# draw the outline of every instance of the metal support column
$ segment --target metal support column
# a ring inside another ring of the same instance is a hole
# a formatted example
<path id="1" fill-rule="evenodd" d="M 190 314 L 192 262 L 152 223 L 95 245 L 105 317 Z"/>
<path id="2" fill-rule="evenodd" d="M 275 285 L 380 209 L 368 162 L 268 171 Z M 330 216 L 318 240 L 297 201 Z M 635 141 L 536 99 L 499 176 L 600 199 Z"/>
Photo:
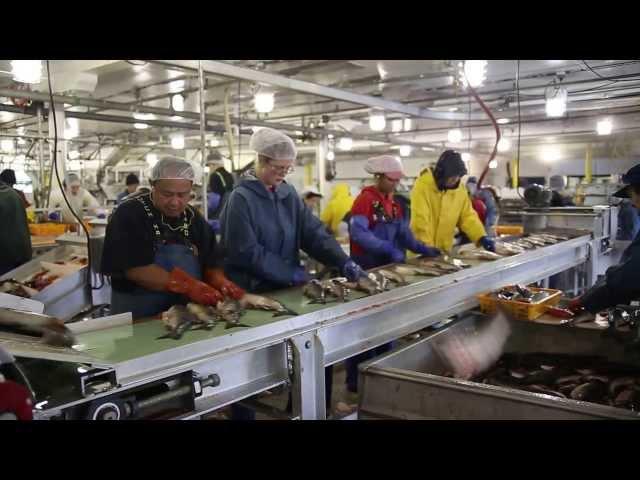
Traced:
<path id="1" fill-rule="evenodd" d="M 316 150 L 317 181 L 318 191 L 324 196 L 320 200 L 321 207 L 320 210 L 323 210 L 328 200 L 328 195 L 326 191 L 326 157 L 328 150 L 328 142 L 326 136 L 322 136 L 318 143 Z"/>
<path id="2" fill-rule="evenodd" d="M 61 182 L 65 177 L 66 172 L 67 150 L 67 142 L 65 136 L 65 113 L 63 104 L 55 104 L 55 115 L 58 139 L 57 144 L 57 171 L 60 176 Z M 49 136 L 51 139 L 54 135 L 54 116 L 50 108 L 48 120 L 49 132 Z M 50 158 L 53 162 L 54 150 L 54 142 L 50 141 Z M 52 190 L 58 189 L 55 177 L 52 181 Z"/>
<path id="3" fill-rule="evenodd" d="M 324 361 L 324 347 L 316 331 L 312 331 L 292 338 L 294 376 L 292 386 L 293 413 L 302 420 L 326 419 Z"/>
<path id="4" fill-rule="evenodd" d="M 206 128 L 205 85 L 204 73 L 202 66 L 202 61 L 198 60 L 199 87 L 199 97 L 200 119 L 201 156 L 201 162 L 203 175 L 202 188 L 202 211 L 205 220 L 208 220 L 207 183 L 206 160 L 206 141 L 205 132 Z"/>
<path id="5" fill-rule="evenodd" d="M 45 177 L 44 154 L 44 143 L 42 125 L 42 110 L 41 106 L 38 106 L 37 111 L 37 124 L 39 141 L 38 139 L 38 151 L 40 175 L 40 193 L 38 201 L 39 205 L 38 206 L 42 208 L 48 205 L 49 192 L 47 188 L 47 183 Z"/>

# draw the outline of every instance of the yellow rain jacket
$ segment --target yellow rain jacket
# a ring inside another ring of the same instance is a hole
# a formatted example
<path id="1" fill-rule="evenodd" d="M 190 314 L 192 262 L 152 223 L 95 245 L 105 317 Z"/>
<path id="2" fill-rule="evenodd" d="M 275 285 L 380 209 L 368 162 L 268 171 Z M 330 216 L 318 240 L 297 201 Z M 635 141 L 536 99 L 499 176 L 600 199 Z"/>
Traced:
<path id="1" fill-rule="evenodd" d="M 451 190 L 439 191 L 431 169 L 425 169 L 417 180 L 411 192 L 411 218 L 410 227 L 416 238 L 426 244 L 449 252 L 452 248 L 456 226 L 466 234 L 473 243 L 477 243 L 486 233 L 484 227 L 472 206 L 466 187 L 461 182 L 458 188 Z"/>
<path id="2" fill-rule="evenodd" d="M 337 234 L 339 226 L 345 216 L 351 209 L 355 199 L 351 196 L 348 184 L 340 183 L 335 185 L 332 192 L 332 196 L 321 215 L 320 219 L 331 231 L 335 235 Z"/>

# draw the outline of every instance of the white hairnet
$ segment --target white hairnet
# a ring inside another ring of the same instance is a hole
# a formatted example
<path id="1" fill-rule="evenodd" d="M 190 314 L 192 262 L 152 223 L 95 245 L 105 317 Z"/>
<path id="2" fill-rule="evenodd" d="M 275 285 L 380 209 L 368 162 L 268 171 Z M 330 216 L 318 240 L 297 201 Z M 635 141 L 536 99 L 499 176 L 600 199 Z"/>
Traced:
<path id="1" fill-rule="evenodd" d="M 195 175 L 192 165 L 185 160 L 177 157 L 166 156 L 159 160 L 151 170 L 150 181 L 152 181 L 167 179 L 176 179 L 194 181 Z"/>
<path id="2" fill-rule="evenodd" d="M 368 159 L 364 167 L 365 171 L 372 174 L 381 173 L 404 173 L 402 162 L 398 157 L 390 155 L 379 155 L 381 156 L 372 157 Z"/>
<path id="3" fill-rule="evenodd" d="M 295 145 L 292 139 L 280 131 L 270 128 L 264 127 L 252 134 L 250 141 L 250 148 L 259 154 L 275 160 L 295 160 L 297 153 Z"/>
<path id="4" fill-rule="evenodd" d="M 65 182 L 68 187 L 72 186 L 73 185 L 81 185 L 81 183 L 80 179 L 77 174 L 72 173 L 68 173 L 66 177 Z"/>

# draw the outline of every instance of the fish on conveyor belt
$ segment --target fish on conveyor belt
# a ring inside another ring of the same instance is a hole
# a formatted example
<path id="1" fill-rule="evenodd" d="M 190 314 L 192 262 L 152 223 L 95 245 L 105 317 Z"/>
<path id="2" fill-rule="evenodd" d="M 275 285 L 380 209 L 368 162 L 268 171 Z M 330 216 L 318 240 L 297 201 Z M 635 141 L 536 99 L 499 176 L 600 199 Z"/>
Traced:
<path id="1" fill-rule="evenodd" d="M 524 250 L 529 250 L 537 248 L 535 247 L 537 246 L 523 239 L 520 239 L 515 241 L 511 242 L 511 244 L 526 249 Z"/>
<path id="2" fill-rule="evenodd" d="M 523 247 L 513 244 L 506 242 L 496 241 L 495 246 L 495 250 L 497 254 L 502 255 L 510 256 L 519 254 L 524 252 L 525 250 Z"/>
<path id="3" fill-rule="evenodd" d="M 30 298 L 38 294 L 40 292 L 37 290 L 29 287 L 24 284 L 13 279 L 8 279 L 0 282 L 0 292 L 9 294 L 17 296 L 24 298 Z"/>
<path id="4" fill-rule="evenodd" d="M 403 276 L 426 276 L 437 277 L 442 275 L 444 273 L 442 271 L 433 269 L 428 269 L 420 266 L 414 265 L 396 265 L 392 268 L 395 272 Z"/>
<path id="5" fill-rule="evenodd" d="M 174 305 L 166 311 L 162 313 L 161 317 L 162 321 L 169 332 L 157 339 L 171 338 L 176 340 L 180 339 L 187 330 L 194 324 L 199 322 L 195 314 L 188 310 L 186 306 L 180 305 Z"/>
<path id="6" fill-rule="evenodd" d="M 241 316 L 245 314 L 241 304 L 238 300 L 228 298 L 223 302 L 219 302 L 216 307 L 216 310 L 220 319 L 225 322 L 225 329 L 228 329 L 238 327 L 250 328 L 250 325 L 240 323 Z"/>
<path id="7" fill-rule="evenodd" d="M 196 318 L 194 322 L 200 325 L 205 329 L 208 330 L 212 329 L 215 325 L 218 319 L 218 315 L 216 309 L 211 306 L 207 306 L 194 303 L 188 303 L 186 306 L 187 310 L 195 316 Z"/>
<path id="8" fill-rule="evenodd" d="M 607 391 L 607 384 L 597 381 L 592 381 L 581 384 L 571 391 L 570 396 L 573 400 L 596 402 L 602 401 Z"/>
<path id="9" fill-rule="evenodd" d="M 445 262 L 444 257 L 439 257 L 437 261 L 432 258 L 414 257 L 416 258 L 407 259 L 407 264 L 423 268 L 440 271 L 444 273 L 451 273 L 459 271 L 463 268 L 461 265 L 456 265 L 450 257 L 446 257 L 450 260 Z"/>
<path id="10" fill-rule="evenodd" d="M 471 267 L 471 265 L 462 261 L 462 260 L 451 257 L 447 254 L 443 254 L 440 258 L 439 256 L 437 260 L 450 266 L 454 267 L 458 270 L 460 270 Z"/>
<path id="11" fill-rule="evenodd" d="M 369 295 L 373 295 L 382 292 L 383 288 L 379 284 L 376 279 L 375 275 L 369 274 L 359 278 L 357 282 L 344 283 L 351 289 L 361 291 Z"/>
<path id="12" fill-rule="evenodd" d="M 339 300 L 343 302 L 347 301 L 350 294 L 350 289 L 346 286 L 347 280 L 345 277 L 338 277 L 336 278 L 332 278 L 327 280 L 322 283 L 326 295 L 334 297 Z"/>
<path id="13" fill-rule="evenodd" d="M 390 281 L 395 283 L 399 285 L 407 285 L 408 283 L 405 277 L 401 274 L 395 270 L 391 269 L 382 269 L 377 272 L 383 276 Z"/>
<path id="14" fill-rule="evenodd" d="M 542 240 L 532 237 L 528 236 L 530 237 L 526 237 L 525 239 L 527 242 L 539 247 L 543 247 L 545 246 L 545 242 Z"/>
<path id="15" fill-rule="evenodd" d="M 380 273 L 379 271 L 374 271 L 376 272 L 372 272 L 368 275 L 373 275 L 373 276 L 381 291 L 386 291 L 390 289 L 390 282 L 388 278 Z"/>
<path id="16" fill-rule="evenodd" d="M 322 283 L 318 279 L 314 279 L 304 285 L 303 290 L 303 295 L 311 299 L 311 303 L 318 303 L 322 304 L 326 303 L 326 291 Z"/>
<path id="17" fill-rule="evenodd" d="M 42 342 L 48 345 L 64 347 L 70 347 L 74 344 L 75 338 L 72 332 L 65 326 L 64 322 L 55 317 L 47 315 L 6 308 L 0 308 L 0 331 L 6 331 L 33 336 L 40 337 Z"/>
<path id="18" fill-rule="evenodd" d="M 246 293 L 240 300 L 240 304 L 243 309 L 251 309 L 271 311 L 274 312 L 274 317 L 281 316 L 297 316 L 298 314 L 284 305 L 280 302 L 271 298 L 248 293 Z"/>
<path id="19" fill-rule="evenodd" d="M 487 260 L 496 260 L 504 257 L 499 254 L 478 248 L 468 249 L 460 250 L 456 255 L 464 259 Z"/>

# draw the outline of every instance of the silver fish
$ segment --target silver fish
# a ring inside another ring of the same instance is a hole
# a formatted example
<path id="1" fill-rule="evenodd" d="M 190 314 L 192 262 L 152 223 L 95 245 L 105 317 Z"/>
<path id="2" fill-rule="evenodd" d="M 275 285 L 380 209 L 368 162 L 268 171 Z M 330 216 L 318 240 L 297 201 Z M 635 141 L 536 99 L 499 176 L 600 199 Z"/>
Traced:
<path id="1" fill-rule="evenodd" d="M 374 272 L 371 272 L 370 275 L 374 275 L 373 276 L 381 291 L 386 291 L 390 289 L 390 283 L 388 278 L 383 275 L 378 271 Z"/>
<path id="2" fill-rule="evenodd" d="M 216 309 L 220 319 L 225 322 L 225 329 L 237 327 L 244 327 L 249 329 L 250 325 L 240 323 L 240 317 L 245 314 L 241 304 L 238 300 L 228 298 L 223 302 L 219 302 L 216 307 Z"/>
<path id="3" fill-rule="evenodd" d="M 273 316 L 281 316 L 288 315 L 297 316 L 298 314 L 276 300 L 268 297 L 247 293 L 239 300 L 243 309 L 253 309 L 271 311 L 275 312 Z"/>
<path id="4" fill-rule="evenodd" d="M 175 339 L 180 339 L 185 332 L 195 323 L 199 323 L 197 317 L 186 308 L 188 307 L 181 305 L 174 305 L 168 310 L 162 313 L 162 320 L 169 332 L 158 339 L 170 338 Z"/>
<path id="5" fill-rule="evenodd" d="M 338 299 L 343 302 L 347 300 L 350 294 L 350 290 L 345 284 L 347 281 L 347 279 L 343 277 L 340 277 L 327 280 L 322 284 L 325 291 L 325 294 L 330 295 Z"/>
<path id="6" fill-rule="evenodd" d="M 5 330 L 17 333 L 40 337 L 43 343 L 50 345 L 69 347 L 74 344 L 75 338 L 72 332 L 66 327 L 62 321 L 55 317 L 8 308 L 0 308 L 0 330 Z"/>
<path id="7" fill-rule="evenodd" d="M 382 269 L 377 272 L 389 280 L 399 285 L 407 285 L 408 283 L 405 277 L 398 272 L 394 270 L 390 269 Z"/>
<path id="8" fill-rule="evenodd" d="M 311 303 L 319 303 L 323 304 L 326 303 L 326 292 L 324 286 L 318 279 L 314 279 L 309 282 L 303 287 L 303 295 L 311 299 Z"/>
<path id="9" fill-rule="evenodd" d="M 218 315 L 216 309 L 211 306 L 206 306 L 194 303 L 188 303 L 186 307 L 189 312 L 193 314 L 196 318 L 195 323 L 202 325 L 202 327 L 208 330 L 212 329 L 218 319 Z"/>
<path id="10" fill-rule="evenodd" d="M 350 288 L 361 291 L 370 295 L 382 292 L 383 290 L 377 281 L 376 277 L 370 273 L 370 274 L 360 277 L 357 282 L 353 283 L 347 283 L 346 285 Z"/>

